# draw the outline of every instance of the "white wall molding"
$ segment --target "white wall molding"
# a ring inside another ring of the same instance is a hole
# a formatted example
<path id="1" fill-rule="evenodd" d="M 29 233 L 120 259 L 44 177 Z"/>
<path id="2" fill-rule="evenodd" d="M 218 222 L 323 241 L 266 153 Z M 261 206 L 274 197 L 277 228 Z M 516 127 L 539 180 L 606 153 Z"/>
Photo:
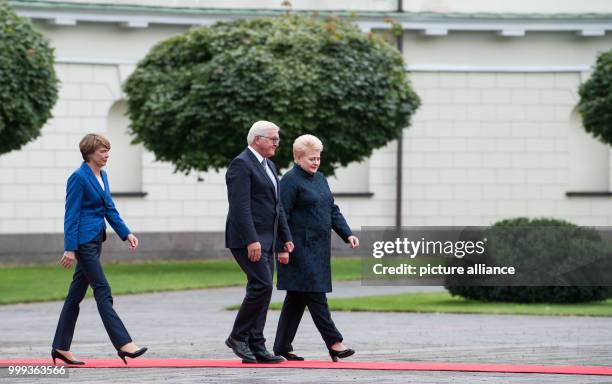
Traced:
<path id="1" fill-rule="evenodd" d="M 498 35 L 505 37 L 524 37 L 526 33 L 526 31 L 522 29 L 504 29 L 500 31 L 499 30 Z"/>
<path id="2" fill-rule="evenodd" d="M 76 26 L 77 24 L 77 20 L 78 19 L 64 16 L 59 16 L 54 18 L 46 19 L 46 20 L 48 24 L 56 26 Z"/>
<path id="3" fill-rule="evenodd" d="M 101 13 L 89 11 L 81 11 L 48 10 L 24 9 L 20 7 L 16 7 L 17 14 L 23 17 L 27 17 L 34 20 L 50 21 L 59 20 L 74 20 L 78 22 L 109 23 L 124 25 L 130 27 L 142 28 L 143 26 L 147 27 L 152 24 L 184 26 L 199 25 L 209 25 L 217 21 L 224 20 L 230 20 L 230 17 L 200 16 L 196 16 L 188 14 L 180 15 L 161 15 L 147 14 L 135 15 L 131 13 L 119 12 L 107 12 Z"/>
<path id="4" fill-rule="evenodd" d="M 590 29 L 584 29 L 578 32 L 579 37 L 580 36 L 587 37 L 600 37 L 605 36 L 606 30 L 604 29 L 597 29 L 594 28 Z"/>
<path id="5" fill-rule="evenodd" d="M 455 65 L 417 64 L 413 65 L 409 64 L 405 66 L 407 71 L 412 72 L 464 72 L 485 73 L 490 72 L 494 73 L 498 72 L 507 73 L 572 73 L 574 72 L 579 73 L 590 70 L 589 65 L 559 66 L 467 66 Z"/>
<path id="6" fill-rule="evenodd" d="M 120 24 L 123 26 L 127 28 L 147 28 L 149 27 L 149 23 L 147 21 L 141 20 L 131 20 Z"/>
<path id="7" fill-rule="evenodd" d="M 443 36 L 447 33 L 455 31 L 482 32 L 493 32 L 502 36 L 521 37 L 532 32 L 573 32 L 584 38 L 594 38 L 605 36 L 607 31 L 612 31 L 612 19 L 606 15 L 524 15 L 464 14 L 407 13 L 383 12 L 357 12 L 356 24 L 365 32 L 373 30 L 386 30 L 391 28 L 391 23 L 386 22 L 385 18 L 392 18 L 407 31 L 416 31 L 428 36 Z M 69 26 L 80 22 L 111 23 L 131 28 L 147 28 L 154 24 L 179 26 L 210 25 L 218 21 L 226 21 L 241 18 L 248 18 L 260 16 L 277 16 L 283 14 L 282 10 L 244 9 L 194 9 L 163 7 L 142 7 L 135 6 L 125 7 L 117 6 L 113 7 L 76 3 L 55 8 L 14 0 L 12 4 L 18 15 L 40 21 Z M 350 15 L 345 12 L 335 12 L 323 11 L 321 17 L 336 14 L 342 17 Z M 69 23 L 61 22 L 70 19 Z"/>
<path id="8" fill-rule="evenodd" d="M 58 64 L 72 64 L 95 65 L 106 65 L 121 66 L 119 65 L 135 66 L 138 62 L 137 60 L 133 60 L 116 58 L 103 58 L 81 57 L 57 57 L 55 61 L 57 65 Z"/>
<path id="9" fill-rule="evenodd" d="M 493 21 L 489 18 L 483 19 L 476 19 L 472 18 L 461 20 L 452 21 L 443 19 L 435 19 L 424 21 L 404 21 L 399 23 L 403 29 L 409 31 L 413 30 L 422 31 L 429 29 L 444 29 L 449 31 L 478 32 L 493 32 L 505 36 L 522 36 L 531 32 L 574 32 L 585 37 L 595 37 L 604 36 L 606 31 L 612 31 L 612 20 L 597 20 L 561 19 L 557 20 L 531 19 L 518 20 L 501 18 Z"/>
<path id="10" fill-rule="evenodd" d="M 449 32 L 448 29 L 442 28 L 427 28 L 422 31 L 422 35 L 429 36 L 447 36 Z"/>

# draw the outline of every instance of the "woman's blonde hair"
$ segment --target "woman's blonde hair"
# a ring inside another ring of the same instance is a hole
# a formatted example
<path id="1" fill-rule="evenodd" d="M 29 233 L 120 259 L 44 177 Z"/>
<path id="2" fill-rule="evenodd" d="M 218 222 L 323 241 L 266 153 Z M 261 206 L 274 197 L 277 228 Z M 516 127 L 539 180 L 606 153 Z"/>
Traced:
<path id="1" fill-rule="evenodd" d="M 323 151 L 323 145 L 321 141 L 315 136 L 309 134 L 305 134 L 300 136 L 296 138 L 293 144 L 293 152 L 294 160 L 296 161 L 305 154 L 306 151 L 311 150 L 319 151 Z"/>
<path id="2" fill-rule="evenodd" d="M 99 134 L 90 133 L 84 136 L 81 140 L 79 144 L 79 148 L 83 158 L 87 162 L 90 155 L 94 153 L 98 149 L 102 147 L 110 150 L 111 146 L 109 140 L 105 137 Z"/>

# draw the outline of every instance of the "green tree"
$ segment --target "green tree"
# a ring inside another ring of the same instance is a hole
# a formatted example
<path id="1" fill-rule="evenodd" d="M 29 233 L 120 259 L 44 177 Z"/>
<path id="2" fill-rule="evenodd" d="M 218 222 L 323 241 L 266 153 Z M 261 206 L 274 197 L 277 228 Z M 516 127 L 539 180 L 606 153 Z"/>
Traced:
<path id="1" fill-rule="evenodd" d="M 612 144 L 612 50 L 601 53 L 598 57 L 594 70 L 589 79 L 580 86 L 579 90 L 580 100 L 578 106 L 579 113 L 581 114 L 584 128 L 589 132 L 602 141 L 608 144 Z"/>
<path id="2" fill-rule="evenodd" d="M 58 82 L 54 70 L 54 52 L 41 33 L 37 31 L 29 20 L 19 17 L 5 4 L 0 4 L 0 154 L 21 148 L 25 144 L 38 137 L 42 127 L 51 116 L 51 110 L 57 101 L 58 93 L 57 86 Z"/>
<path id="3" fill-rule="evenodd" d="M 125 84 L 131 128 L 138 141 L 155 154 L 158 160 L 169 161 L 181 172 L 215 170 L 225 167 L 246 145 L 246 131 L 255 120 L 270 120 L 280 125 L 282 141 L 274 161 L 281 167 L 288 166 L 292 160 L 291 143 L 295 137 L 307 133 L 319 136 L 326 147 L 321 170 L 331 175 L 335 167 L 362 159 L 398 136 L 402 128 L 409 126 L 411 116 L 419 105 L 419 98 L 412 89 L 405 73 L 401 54 L 380 37 L 364 34 L 350 23 L 332 18 L 323 21 L 303 16 L 288 15 L 277 18 L 261 18 L 218 23 L 213 26 L 196 29 L 157 44 L 139 64 Z"/>

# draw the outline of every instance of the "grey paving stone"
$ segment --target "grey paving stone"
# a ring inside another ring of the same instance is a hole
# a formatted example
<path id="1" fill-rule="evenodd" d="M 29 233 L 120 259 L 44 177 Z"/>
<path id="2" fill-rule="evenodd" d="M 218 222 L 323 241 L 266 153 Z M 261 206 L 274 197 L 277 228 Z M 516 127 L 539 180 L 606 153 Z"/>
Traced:
<path id="1" fill-rule="evenodd" d="M 342 312 L 334 312 L 333 317 L 347 345 L 357 350 L 354 361 L 400 361 L 573 365 L 612 365 L 612 321 L 608 318 L 579 317 L 525 316 Z M 196 358 L 229 359 L 235 358 L 223 342 L 231 328 L 235 312 L 224 310 L 227 306 L 239 303 L 244 293 L 244 288 L 219 289 L 170 292 L 115 297 L 115 306 L 135 341 L 149 347 L 148 358 Z M 92 383 L 112 382 L 149 383 L 163 382 L 182 383 L 371 383 L 546 383 L 612 383 L 612 377 L 528 374 L 501 374 L 454 372 L 422 372 L 268 369 L 73 369 L 67 382 Z M 27 357 L 47 357 L 62 302 L 43 303 L 0 306 L 0 358 Z M 83 301 L 72 349 L 81 358 L 112 358 L 116 355 L 104 330 L 93 299 Z M 297 352 L 309 359 L 328 360 L 324 344 L 310 318 L 306 313 L 294 344 Z M 442 289 L 437 287 L 364 287 L 358 282 L 335 284 L 331 298 Z M 271 350 L 279 313 L 270 310 L 265 331 Z M 59 382 L 58 379 L 20 378 L 19 383 Z M 285 292 L 275 292 L 273 301 L 282 301 Z"/>

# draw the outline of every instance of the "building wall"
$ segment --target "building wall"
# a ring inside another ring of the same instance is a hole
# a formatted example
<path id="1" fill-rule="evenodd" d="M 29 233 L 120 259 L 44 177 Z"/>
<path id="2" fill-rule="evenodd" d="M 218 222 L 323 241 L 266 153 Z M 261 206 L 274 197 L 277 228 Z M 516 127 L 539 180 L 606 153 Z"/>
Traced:
<path id="1" fill-rule="evenodd" d="M 404 135 L 402 222 L 406 225 L 485 225 L 511 216 L 556 217 L 587 225 L 612 225 L 612 208 L 607 197 L 567 197 L 567 191 L 609 191 L 610 149 L 584 133 L 575 110 L 578 84 L 586 78 L 597 53 L 612 46 L 612 36 L 583 37 L 574 32 L 534 32 L 521 37 L 503 37 L 491 32 L 452 32 L 444 36 L 427 36 L 413 31 L 405 34 L 404 54 L 414 87 L 423 103 Z M 15 234 L 53 234 L 61 238 L 66 178 L 81 162 L 77 143 L 86 132 L 98 132 L 120 138 L 113 124 L 121 124 L 122 84 L 136 64 L 156 42 L 185 31 L 187 27 L 154 25 L 129 29 L 113 24 L 80 23 L 75 26 L 55 26 L 36 22 L 56 49 L 58 75 L 61 82 L 60 98 L 40 138 L 20 150 L 0 156 L 0 237 Z M 145 197 L 116 197 L 117 206 L 134 232 L 149 235 L 151 242 L 164 233 L 209 233 L 211 239 L 201 251 L 203 255 L 213 242 L 220 249 L 227 208 L 224 172 L 174 174 L 172 165 L 155 161 L 153 154 L 141 149 L 131 163 L 117 144 L 108 165 L 112 191 L 145 192 Z M 364 226 L 395 225 L 396 142 L 391 142 L 368 159 L 366 171 L 344 177 L 367 177 L 359 192 L 370 192 L 373 196 L 339 197 L 337 201 L 354 230 Z M 140 181 L 126 188 L 141 190 L 123 190 L 129 183 L 118 175 L 134 164 L 141 175 Z M 173 237 L 164 240 L 164 249 L 171 251 L 175 247 Z M 440 1 L 426 4 L 442 6 L 451 3 Z M 416 10 L 424 2 L 410 2 Z M 342 180 L 333 182 L 341 188 Z"/>
<path id="2" fill-rule="evenodd" d="M 3 155 L 0 160 L 0 233 L 59 233 L 63 231 L 63 204 L 65 196 L 65 182 L 70 173 L 79 166 L 82 160 L 78 148 L 78 144 L 83 135 L 90 132 L 108 134 L 109 113 L 121 98 L 119 84 L 119 65 L 57 64 L 56 70 L 61 83 L 60 100 L 53 110 L 53 117 L 43 128 L 41 137 L 20 150 Z M 142 192 L 146 193 L 146 197 L 116 197 L 115 203 L 132 230 L 142 232 L 223 231 L 225 224 L 227 202 L 224 172 L 193 173 L 188 175 L 173 172 L 172 164 L 156 161 L 153 154 L 145 150 L 139 158 L 125 159 L 111 149 L 111 155 L 107 168 L 110 177 L 111 191 L 134 192 L 125 190 L 115 183 L 114 175 L 135 164 L 142 166 Z M 371 184 L 376 200 L 386 201 L 385 196 L 392 198 L 393 180 L 382 179 Z M 394 159 L 382 153 L 374 155 L 370 162 L 376 174 L 394 164 Z M 365 220 L 372 207 L 360 209 L 359 204 L 368 206 L 371 199 L 361 198 L 351 202 L 351 207 L 359 201 L 353 227 L 359 227 L 357 220 Z M 392 216 L 393 212 L 377 202 L 377 208 L 372 211 L 379 215 Z M 382 225 L 385 219 L 381 216 L 378 222 Z M 350 209 L 347 205 L 345 210 L 349 213 Z M 245 137 L 249 127 L 245 127 Z"/>
<path id="3" fill-rule="evenodd" d="M 577 142 L 569 140 L 572 133 L 579 136 L 605 154 L 598 164 L 584 163 L 583 172 L 590 173 L 589 180 L 605 179 L 607 192 L 609 148 L 588 136 L 580 126 L 571 124 L 577 99 L 576 90 L 580 80 L 580 73 L 492 73 L 439 72 L 414 74 L 413 80 L 423 100 L 423 105 L 405 139 L 406 154 L 404 183 L 406 208 L 403 213 L 406 223 L 412 225 L 487 225 L 500 219 L 519 216 L 560 218 L 584 225 L 610 225 L 612 217 L 609 199 L 593 197 L 583 198 L 566 196 L 566 192 L 575 191 L 578 186 L 571 183 L 570 167 L 573 161 L 572 148 Z"/>
<path id="4" fill-rule="evenodd" d="M 424 103 L 404 137 L 404 223 L 411 225 L 449 225 L 488 224 L 497 219 L 519 215 L 560 217 L 584 224 L 608 225 L 611 217 L 607 198 L 567 198 L 564 193 L 573 189 L 570 182 L 570 124 L 576 101 L 576 89 L 580 81 L 580 73 L 510 73 L 420 72 L 411 75 L 412 81 Z M 107 132 L 107 115 L 118 98 L 118 67 L 108 65 L 60 65 L 56 68 L 62 83 L 61 100 L 54 110 L 54 118 L 46 125 L 40 138 L 23 149 L 0 157 L 1 233 L 58 233 L 62 231 L 65 180 L 71 171 L 79 165 L 78 141 L 87 132 Z M 172 164 L 155 162 L 152 154 L 145 150 L 141 157 L 132 161 L 142 164 L 142 191 L 147 193 L 147 197 L 118 197 L 115 202 L 125 218 L 135 232 L 223 231 L 227 205 L 223 171 L 188 175 L 174 174 Z M 371 156 L 369 182 L 372 197 L 336 198 L 354 229 L 366 225 L 393 225 L 395 217 L 395 143 L 391 143 Z M 114 167 L 127 167 L 112 156 L 108 168 L 112 183 Z"/>
<path id="5" fill-rule="evenodd" d="M 612 40 L 609 35 L 593 38 L 579 36 L 575 33 L 528 33 L 523 37 L 503 37 L 492 33 L 456 32 L 442 37 L 430 37 L 415 33 L 406 33 L 404 46 L 405 58 L 409 68 L 417 69 L 410 75 L 415 88 L 422 99 L 422 104 L 404 138 L 404 201 L 403 222 L 410 225 L 487 225 L 504 218 L 519 216 L 537 217 L 541 216 L 561 218 L 585 225 L 610 225 L 612 221 L 609 197 L 568 197 L 565 192 L 606 191 L 610 190 L 610 147 L 600 143 L 585 132 L 576 109 L 579 84 L 586 79 L 598 53 L 610 48 Z"/>
<path id="6" fill-rule="evenodd" d="M 574 32 L 529 32 L 523 37 L 504 37 L 492 32 L 451 32 L 446 36 L 425 36 L 416 32 L 406 33 L 404 44 L 405 60 L 409 66 L 421 66 L 425 65 L 477 67 L 483 68 L 493 67 L 499 72 L 505 69 L 528 67 L 534 70 L 554 72 L 554 67 L 574 67 L 578 70 L 587 71 L 595 61 L 598 53 L 610 49 L 612 41 L 612 36 L 608 35 L 596 37 L 583 37 Z"/>

